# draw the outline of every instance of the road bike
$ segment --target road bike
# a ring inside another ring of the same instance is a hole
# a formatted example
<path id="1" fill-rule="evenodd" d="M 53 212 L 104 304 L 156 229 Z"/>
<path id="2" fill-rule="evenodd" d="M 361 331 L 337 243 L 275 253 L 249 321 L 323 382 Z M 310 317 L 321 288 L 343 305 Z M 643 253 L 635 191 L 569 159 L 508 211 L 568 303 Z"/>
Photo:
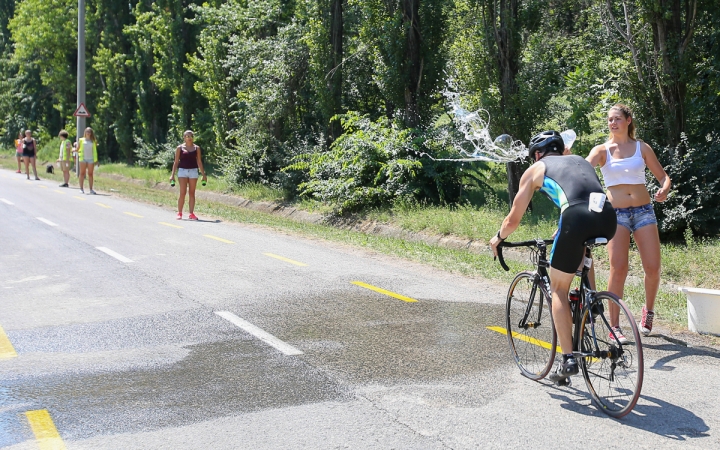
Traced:
<path id="1" fill-rule="evenodd" d="M 592 262 L 591 248 L 608 243 L 605 238 L 596 238 L 585 242 L 585 257 L 583 268 L 575 274 L 580 279 L 579 287 L 570 290 L 569 297 L 573 327 L 573 353 L 578 362 L 588 389 L 595 404 L 605 413 L 613 417 L 623 417 L 633 409 L 639 398 L 642 386 L 644 371 L 641 338 L 633 316 L 623 301 L 614 294 L 606 291 L 598 292 L 592 289 L 588 276 Z M 528 378 L 538 381 L 547 376 L 555 361 L 556 353 L 560 351 L 551 313 L 552 302 L 548 270 L 547 247 L 553 240 L 538 239 L 520 242 L 502 242 L 498 248 L 498 259 L 504 270 L 509 271 L 502 254 L 502 247 L 529 247 L 535 271 L 519 272 L 510 285 L 506 302 L 506 329 L 512 355 L 522 374 Z M 619 325 L 627 337 L 627 343 L 620 343 L 608 319 L 611 304 L 619 310 Z M 568 378 L 557 384 L 569 386 L 571 382 Z"/>

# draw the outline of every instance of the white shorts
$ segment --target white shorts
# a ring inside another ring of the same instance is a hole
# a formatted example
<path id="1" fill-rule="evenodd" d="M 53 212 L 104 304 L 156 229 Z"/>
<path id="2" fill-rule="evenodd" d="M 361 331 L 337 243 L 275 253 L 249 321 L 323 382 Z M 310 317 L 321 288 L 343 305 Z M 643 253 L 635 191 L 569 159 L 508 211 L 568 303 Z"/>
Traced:
<path id="1" fill-rule="evenodd" d="M 197 168 L 189 169 L 179 168 L 177 174 L 178 178 L 188 178 L 195 179 L 199 178 L 199 169 Z"/>

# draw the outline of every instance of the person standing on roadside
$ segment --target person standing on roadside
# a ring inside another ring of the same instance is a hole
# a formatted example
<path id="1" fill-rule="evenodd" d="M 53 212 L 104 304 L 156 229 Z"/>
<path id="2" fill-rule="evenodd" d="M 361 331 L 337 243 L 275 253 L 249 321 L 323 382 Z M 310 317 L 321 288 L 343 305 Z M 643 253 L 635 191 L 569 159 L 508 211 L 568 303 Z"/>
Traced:
<path id="1" fill-rule="evenodd" d="M 76 145 L 76 149 L 78 153 L 78 159 L 80 167 L 79 178 L 80 190 L 84 195 L 84 180 L 87 174 L 89 182 L 89 194 L 95 195 L 97 193 L 93 190 L 94 176 L 94 169 L 98 162 L 98 158 L 96 137 L 92 128 L 87 127 L 84 132 L 84 137 L 79 139 Z"/>
<path id="2" fill-rule="evenodd" d="M 16 173 L 22 173 L 23 151 L 22 145 L 22 141 L 24 136 L 22 131 L 20 131 L 16 140 L 15 139 L 16 156 L 18 167 Z"/>
<path id="3" fill-rule="evenodd" d="M 66 130 L 61 130 L 59 134 L 61 141 L 59 151 L 59 155 L 57 161 L 63 173 L 63 177 L 64 183 L 58 187 L 69 187 L 70 169 L 72 154 L 72 147 L 68 139 L 69 135 Z"/>
<path id="4" fill-rule="evenodd" d="M 600 166 L 609 199 L 615 209 L 618 225 L 616 234 L 607 246 L 610 263 L 610 270 L 608 290 L 622 298 L 624 294 L 624 286 L 628 273 L 630 240 L 632 235 L 639 251 L 644 271 L 645 301 L 642 311 L 640 331 L 647 336 L 652 330 L 654 315 L 654 306 L 660 283 L 661 267 L 661 250 L 657 222 L 650 196 L 645 184 L 645 172 L 646 166 L 659 182 L 661 186 L 654 196 L 654 201 L 661 202 L 666 200 L 672 183 L 650 146 L 635 138 L 635 126 L 631 111 L 626 105 L 616 104 L 608 112 L 607 118 L 610 136 L 607 142 L 593 148 L 586 159 L 593 167 Z M 619 330 L 619 309 L 614 305 L 610 306 L 610 321 L 620 342 L 624 344 L 627 340 Z"/>
<path id="5" fill-rule="evenodd" d="M 26 171 L 27 179 L 30 180 L 29 169 L 30 164 L 32 165 L 33 173 L 35 177 L 35 180 L 40 180 L 37 174 L 36 166 L 37 150 L 37 144 L 36 140 L 32 136 L 32 130 L 26 130 L 24 140 L 23 138 L 21 142 L 23 155 L 23 159 L 26 167 Z"/>
<path id="6" fill-rule="evenodd" d="M 202 177 L 203 182 L 207 182 L 207 177 L 202 162 L 201 148 L 194 144 L 194 135 L 192 131 L 188 130 L 183 133 L 184 144 L 179 145 L 176 149 L 175 156 L 170 181 L 174 186 L 176 170 L 180 186 L 180 190 L 178 202 L 177 220 L 182 220 L 182 213 L 185 201 L 186 193 L 189 193 L 189 220 L 198 220 L 198 217 L 194 214 L 195 200 L 195 192 L 199 174 L 202 173 Z"/>

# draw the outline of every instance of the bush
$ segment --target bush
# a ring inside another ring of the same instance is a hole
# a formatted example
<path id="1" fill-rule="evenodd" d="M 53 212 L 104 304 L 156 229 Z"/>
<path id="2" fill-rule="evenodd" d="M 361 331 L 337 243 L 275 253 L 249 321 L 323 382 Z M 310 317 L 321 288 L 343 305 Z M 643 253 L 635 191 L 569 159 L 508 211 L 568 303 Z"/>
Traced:
<path id="1" fill-rule="evenodd" d="M 38 145 L 37 162 L 54 162 L 58 159 L 61 139 L 59 137 L 55 137 L 46 142 L 41 144 L 38 139 Z"/>
<path id="2" fill-rule="evenodd" d="M 162 143 L 146 143 L 139 136 L 134 138 L 136 147 L 134 151 L 137 159 L 136 164 L 141 167 L 171 169 L 174 161 L 176 145 L 170 142 Z"/>
<path id="3" fill-rule="evenodd" d="M 344 132 L 331 146 L 328 151 L 316 151 L 299 155 L 284 171 L 303 171 L 307 179 L 298 186 L 300 196 L 314 199 L 332 205 L 336 213 L 341 214 L 358 211 L 370 207 L 388 206 L 397 201 L 411 201 L 454 202 L 459 198 L 460 188 L 459 165 L 455 163 L 441 163 L 420 156 L 427 151 L 425 135 L 410 129 L 401 129 L 398 124 L 388 124 L 386 119 L 382 118 L 374 122 L 355 111 L 338 117 L 341 121 Z"/>
<path id="4" fill-rule="evenodd" d="M 682 239 L 688 226 L 694 236 L 716 236 L 720 231 L 720 217 L 717 213 L 720 208 L 720 199 L 718 192 L 720 180 L 720 134 L 710 133 L 705 137 L 705 141 L 694 145 L 689 142 L 687 136 L 683 135 L 681 143 L 676 147 L 666 147 L 659 150 L 658 155 L 672 181 L 673 186 L 667 201 L 658 205 L 658 218 L 661 232 L 669 237 Z M 658 187 L 650 187 L 651 195 L 656 191 Z"/>

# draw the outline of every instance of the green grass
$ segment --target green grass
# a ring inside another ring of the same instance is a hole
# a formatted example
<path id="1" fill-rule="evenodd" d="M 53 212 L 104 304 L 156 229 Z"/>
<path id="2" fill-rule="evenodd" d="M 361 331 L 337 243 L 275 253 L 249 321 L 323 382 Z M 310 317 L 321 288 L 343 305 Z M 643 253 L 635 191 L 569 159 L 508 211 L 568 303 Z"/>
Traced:
<path id="1" fill-rule="evenodd" d="M 230 186 L 225 179 L 216 177 L 209 174 L 207 185 L 201 189 L 206 190 L 224 193 L 232 193 L 253 201 L 279 201 L 283 199 L 283 192 L 278 189 L 256 183 L 249 183 L 239 186 Z M 155 168 L 146 168 L 134 166 L 129 166 L 126 164 L 115 163 L 102 165 L 96 170 L 96 175 L 110 174 L 120 176 L 131 179 L 145 181 L 146 186 L 151 187 L 161 183 L 169 184 L 170 172 L 169 170 Z"/>
<path id="2" fill-rule="evenodd" d="M 331 226 L 306 224 L 276 216 L 217 203 L 200 201 L 196 209 L 199 214 L 212 215 L 226 220 L 260 225 L 275 229 L 357 246 L 427 264 L 451 272 L 474 277 L 480 277 L 501 283 L 508 283 L 516 272 L 532 268 L 529 261 L 507 261 L 512 271 L 504 272 L 488 253 L 478 254 L 462 250 L 448 249 L 432 245 L 335 228 Z M 506 213 L 507 206 L 498 201 L 490 201 L 484 208 L 468 206 L 449 207 L 401 205 L 393 209 L 367 212 L 366 219 L 392 224 L 407 231 L 459 236 L 463 238 L 486 241 L 495 234 Z M 690 247 L 668 244 L 662 244 L 663 283 L 720 289 L 720 278 L 711 268 L 720 266 L 720 242 L 713 240 L 693 243 Z M 95 185 L 100 190 L 113 190 L 119 195 L 174 209 L 178 197 L 172 192 L 154 188 L 159 183 L 168 183 L 169 174 L 167 170 L 132 167 L 122 164 L 101 165 Z M 534 213 L 526 215 L 521 226 L 513 236 L 514 241 L 550 236 L 555 229 L 557 217 L 552 206 L 545 203 L 545 199 L 536 196 L 534 200 Z M 662 285 L 656 304 L 657 318 L 680 327 L 687 327 L 686 298 L 671 285 Z M 219 192 L 231 192 L 252 200 L 276 200 L 282 198 L 281 192 L 261 185 L 247 185 L 231 190 L 222 180 L 211 176 L 206 189 Z M 631 254 L 630 269 L 631 278 L 626 285 L 625 299 L 636 315 L 644 303 L 642 269 L 638 253 L 634 250 Z M 598 289 L 606 289 L 607 255 L 603 247 L 596 250 L 596 263 L 598 267 Z M 0 153 L 0 165 L 14 170 L 15 161 L 10 152 Z M 327 207 L 315 203 L 305 202 L 298 204 L 300 208 L 327 212 Z M 104 176 L 108 174 L 119 175 L 127 179 L 142 180 L 146 183 L 133 183 Z M 60 175 L 45 174 L 43 169 L 41 177 L 60 180 Z"/>

